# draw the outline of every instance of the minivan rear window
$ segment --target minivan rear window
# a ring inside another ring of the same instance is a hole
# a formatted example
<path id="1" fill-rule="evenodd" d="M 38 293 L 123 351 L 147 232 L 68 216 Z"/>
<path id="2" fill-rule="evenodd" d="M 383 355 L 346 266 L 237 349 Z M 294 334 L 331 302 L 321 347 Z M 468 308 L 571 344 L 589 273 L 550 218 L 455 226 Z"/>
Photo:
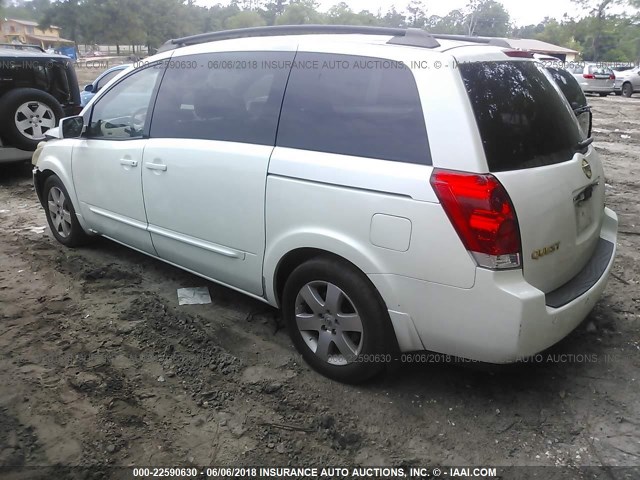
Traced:
<path id="1" fill-rule="evenodd" d="M 577 121 L 570 107 L 543 67 L 534 62 L 477 62 L 460 64 L 460 70 L 476 118 L 490 172 L 497 172 L 537 167 L 564 162 L 572 159 L 582 138 Z"/>

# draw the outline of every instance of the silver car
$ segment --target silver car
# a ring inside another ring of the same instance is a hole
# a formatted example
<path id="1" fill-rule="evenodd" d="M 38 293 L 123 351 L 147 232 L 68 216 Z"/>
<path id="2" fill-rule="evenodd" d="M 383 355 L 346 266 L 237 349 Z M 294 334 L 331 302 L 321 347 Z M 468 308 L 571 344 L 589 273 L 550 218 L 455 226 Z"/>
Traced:
<path id="1" fill-rule="evenodd" d="M 616 76 L 615 85 L 615 91 L 616 95 L 623 95 L 626 97 L 631 97 L 633 93 L 640 92 L 640 67 L 636 67 L 632 69 L 618 72 L 614 72 Z"/>
<path id="2" fill-rule="evenodd" d="M 577 65 L 568 69 L 576 79 L 584 93 L 596 93 L 603 97 L 615 92 L 615 74 L 610 68 L 595 64 L 585 64 L 583 65 Z"/>

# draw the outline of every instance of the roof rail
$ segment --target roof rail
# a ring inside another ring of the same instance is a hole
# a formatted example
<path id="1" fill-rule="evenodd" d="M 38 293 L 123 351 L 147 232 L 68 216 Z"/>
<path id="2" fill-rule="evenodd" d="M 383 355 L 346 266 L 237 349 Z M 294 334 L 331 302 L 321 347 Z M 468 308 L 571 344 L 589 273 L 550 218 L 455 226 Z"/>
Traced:
<path id="1" fill-rule="evenodd" d="M 502 38 L 492 37 L 483 37 L 466 35 L 444 34 L 431 34 L 432 38 L 438 39 L 460 41 L 468 42 L 485 44 L 495 46 L 503 47 L 512 48 L 506 39 Z"/>
<path id="2" fill-rule="evenodd" d="M 254 27 L 206 33 L 169 40 L 158 49 L 158 53 L 186 46 L 215 41 L 253 37 L 262 37 L 286 35 L 336 34 L 389 35 L 395 37 L 387 43 L 428 48 L 435 48 L 441 45 L 430 33 L 420 29 L 413 29 L 361 26 L 329 25 L 282 25 L 284 26 Z"/>

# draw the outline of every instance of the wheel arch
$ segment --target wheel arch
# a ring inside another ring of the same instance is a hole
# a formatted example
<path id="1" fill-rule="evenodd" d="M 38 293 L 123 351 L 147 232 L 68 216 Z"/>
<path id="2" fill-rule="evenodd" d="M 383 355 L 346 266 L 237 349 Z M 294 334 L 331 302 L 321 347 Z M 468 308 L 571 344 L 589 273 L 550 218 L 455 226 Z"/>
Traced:
<path id="1" fill-rule="evenodd" d="M 631 90 L 631 95 L 636 92 L 636 88 L 635 90 L 634 86 L 630 79 L 625 79 L 627 80 L 624 80 L 621 86 L 621 93 L 625 92 L 624 91 L 625 86 L 630 86 Z"/>
<path id="2" fill-rule="evenodd" d="M 347 262 L 365 274 L 380 273 L 384 269 L 371 250 L 373 246 L 351 237 L 345 232 L 339 232 L 321 228 L 287 228 L 269 239 L 269 230 L 267 225 L 267 242 L 265 251 L 263 271 L 265 287 L 265 295 L 268 301 L 275 306 L 280 306 L 280 299 L 278 287 L 283 287 L 277 280 L 286 280 L 286 274 L 291 272 L 298 265 L 314 256 L 325 255 Z"/>
<path id="3" fill-rule="evenodd" d="M 67 143 L 69 140 L 58 140 L 45 148 L 35 166 L 33 176 L 35 189 L 41 204 L 45 208 L 44 202 L 45 202 L 43 189 L 47 178 L 53 175 L 57 176 L 61 181 L 65 187 L 76 212 L 76 216 L 80 224 L 85 232 L 89 233 L 89 228 L 80 212 L 78 198 L 74 186 L 71 169 L 71 148 L 63 143 Z M 50 153 L 46 152 L 49 149 L 54 151 Z"/>
<path id="4" fill-rule="evenodd" d="M 393 321 L 388 316 L 389 308 L 379 289 L 368 277 L 365 270 L 349 259 L 344 256 L 334 253 L 326 249 L 315 247 L 299 247 L 286 252 L 277 263 L 274 271 L 271 277 L 274 297 L 276 306 L 280 309 L 285 284 L 287 279 L 294 270 L 305 262 L 314 258 L 321 257 L 328 257 L 350 266 L 362 273 L 373 290 L 377 293 L 379 301 L 387 313 L 386 332 L 390 341 L 390 346 L 397 352 L 400 348 Z M 385 291 L 390 291 L 386 287 Z"/>
<path id="5" fill-rule="evenodd" d="M 34 187 L 41 205 L 45 208 L 45 202 L 43 189 L 46 181 L 50 176 L 57 175 L 54 171 L 50 169 L 42 170 L 35 169 L 33 177 L 34 179 Z"/>
<path id="6" fill-rule="evenodd" d="M 324 249 L 305 247 L 300 247 L 286 253 L 277 264 L 273 277 L 273 286 L 277 305 L 280 307 L 285 283 L 292 272 L 299 266 L 307 261 L 320 256 L 329 257 L 333 258 L 339 261 L 345 262 L 360 270 L 357 266 L 348 260 Z"/>

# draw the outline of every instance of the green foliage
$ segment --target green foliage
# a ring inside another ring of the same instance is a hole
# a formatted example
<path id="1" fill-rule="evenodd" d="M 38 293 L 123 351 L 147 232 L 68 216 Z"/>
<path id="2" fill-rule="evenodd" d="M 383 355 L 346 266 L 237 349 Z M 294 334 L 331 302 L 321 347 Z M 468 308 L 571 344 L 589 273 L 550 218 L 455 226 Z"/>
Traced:
<path id="1" fill-rule="evenodd" d="M 245 10 L 240 12 L 235 15 L 228 18 L 225 23 L 225 27 L 229 29 L 243 28 L 263 26 L 267 24 L 265 20 L 258 12 L 247 10 Z"/>
<path id="2" fill-rule="evenodd" d="M 507 36 L 510 30 L 510 16 L 502 4 L 494 0 L 471 0 L 468 5 L 468 12 L 465 19 L 465 25 L 467 29 L 467 33 L 471 35 L 501 37 Z"/>
<path id="3" fill-rule="evenodd" d="M 318 4 L 313 0 L 292 0 L 290 4 L 285 9 L 283 13 L 276 20 L 276 25 L 289 25 L 312 24 L 322 24 L 324 19 L 323 16 L 318 10 Z"/>
<path id="4" fill-rule="evenodd" d="M 439 17 L 435 16 L 430 18 L 430 29 L 436 33 L 449 34 L 466 34 L 465 23 L 465 15 L 463 11 L 458 9 L 450 11 L 445 17 Z"/>
<path id="5" fill-rule="evenodd" d="M 412 0 L 406 8 L 408 15 L 407 22 L 407 26 L 415 28 L 423 28 L 426 26 L 427 18 L 427 14 L 425 4 L 421 1 L 416 0 Z"/>
<path id="6" fill-rule="evenodd" d="M 383 26 L 395 28 L 406 27 L 407 25 L 406 16 L 402 13 L 397 11 L 393 5 L 390 10 L 378 21 Z"/>
<path id="7" fill-rule="evenodd" d="M 378 24 L 378 18 L 368 11 L 363 11 L 359 13 L 355 13 L 345 2 L 340 2 L 331 8 L 327 13 L 325 18 L 327 24 L 342 25 L 374 25 Z"/>

